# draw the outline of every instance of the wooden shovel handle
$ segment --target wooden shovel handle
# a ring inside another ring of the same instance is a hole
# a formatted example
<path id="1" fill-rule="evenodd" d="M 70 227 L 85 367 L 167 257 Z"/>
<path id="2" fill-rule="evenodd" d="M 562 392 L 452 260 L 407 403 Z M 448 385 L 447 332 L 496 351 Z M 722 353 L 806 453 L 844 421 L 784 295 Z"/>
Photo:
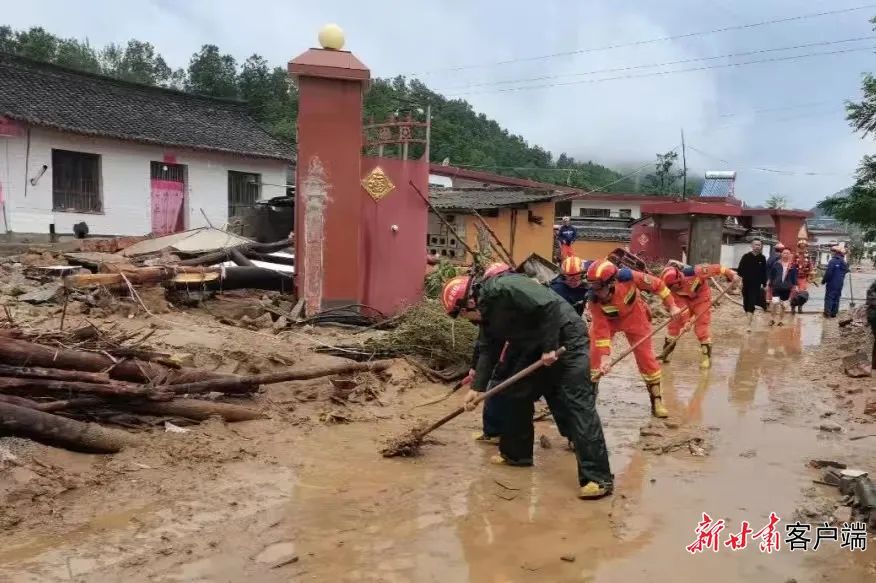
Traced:
<path id="1" fill-rule="evenodd" d="M 479 395 L 473 402 L 473 406 L 475 406 L 492 396 L 504 390 L 518 381 L 528 376 L 546 365 L 539 359 L 492 388 Z M 448 422 L 461 414 L 466 410 L 465 407 L 459 407 L 445 416 L 418 433 L 417 436 L 420 439 Z M 558 358 L 566 351 L 565 347 L 561 347 L 556 352 Z"/>

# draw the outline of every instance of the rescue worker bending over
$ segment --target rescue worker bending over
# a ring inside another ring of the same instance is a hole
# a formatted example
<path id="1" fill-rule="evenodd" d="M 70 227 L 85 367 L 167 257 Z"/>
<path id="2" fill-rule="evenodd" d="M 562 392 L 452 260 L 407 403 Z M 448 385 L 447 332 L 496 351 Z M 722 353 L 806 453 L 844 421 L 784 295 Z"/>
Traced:
<path id="1" fill-rule="evenodd" d="M 732 286 L 738 279 L 734 270 L 718 264 L 703 264 L 703 265 L 679 267 L 675 265 L 667 265 L 660 276 L 668 288 L 677 307 L 682 309 L 686 308 L 678 319 L 671 321 L 668 326 L 668 333 L 664 341 L 663 362 L 669 362 L 669 356 L 675 348 L 677 340 L 684 326 L 695 316 L 694 330 L 701 347 L 701 368 L 710 368 L 712 349 L 710 330 L 712 296 L 708 280 L 711 277 L 724 276 Z"/>
<path id="2" fill-rule="evenodd" d="M 596 260 L 587 269 L 587 281 L 591 289 L 590 365 L 592 379 L 607 374 L 611 367 L 609 359 L 612 337 L 618 332 L 623 332 L 631 346 L 651 333 L 651 313 L 639 291 L 645 291 L 658 294 L 672 317 L 677 318 L 681 312 L 675 304 L 669 291 L 660 278 L 627 268 L 619 268 L 608 260 Z M 634 356 L 640 373 L 645 382 L 650 398 L 652 416 L 664 418 L 669 413 L 663 404 L 661 388 L 662 373 L 660 365 L 656 359 L 651 342 L 646 340 L 634 350 Z"/>
<path id="3" fill-rule="evenodd" d="M 493 458 L 492 462 L 514 466 L 528 466 L 533 464 L 534 429 L 533 424 L 534 401 L 543 394 L 555 416 L 563 419 L 568 438 L 574 442 L 578 469 L 579 497 L 585 499 L 599 498 L 612 492 L 613 482 L 602 426 L 596 408 L 596 393 L 586 373 L 589 367 L 587 330 L 583 321 L 569 304 L 546 288 L 524 275 L 509 274 L 488 279 L 476 286 L 469 275 L 449 280 L 443 291 L 442 303 L 451 317 L 461 316 L 481 326 L 488 347 L 502 347 L 506 341 L 514 348 L 515 360 L 507 362 L 506 374 L 513 374 L 539 359 L 547 366 L 507 389 L 506 409 L 499 446 L 500 455 Z M 498 360 L 500 350 L 482 348 L 479 352 L 474 381 L 464 400 L 467 407 L 486 388 Z M 562 345 L 567 351 L 558 357 L 557 351 Z"/>
<path id="4" fill-rule="evenodd" d="M 562 260 L 561 269 L 561 274 L 549 283 L 549 287 L 573 306 L 578 314 L 582 315 L 586 302 L 589 289 L 584 280 L 587 268 L 591 262 L 583 260 L 575 255 Z"/>

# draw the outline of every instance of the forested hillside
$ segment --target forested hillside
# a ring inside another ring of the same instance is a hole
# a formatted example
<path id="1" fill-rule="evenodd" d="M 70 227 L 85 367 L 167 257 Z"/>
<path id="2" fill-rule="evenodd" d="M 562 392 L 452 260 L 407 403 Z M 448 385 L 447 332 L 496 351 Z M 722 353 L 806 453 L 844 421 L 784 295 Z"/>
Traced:
<path id="1" fill-rule="evenodd" d="M 187 68 L 172 69 L 151 43 L 132 39 L 124 46 L 111 44 L 99 49 L 77 39 L 57 37 L 41 28 L 17 31 L 3 25 L 0 29 L 0 51 L 134 82 L 163 86 L 210 96 L 247 100 L 254 115 L 271 133 L 291 144 L 295 141 L 297 106 L 297 88 L 289 80 L 284 67 L 271 67 L 264 58 L 254 53 L 241 64 L 214 45 L 205 45 L 192 55 Z M 513 134 L 485 115 L 476 111 L 463 99 L 449 99 L 432 91 L 421 82 L 400 78 L 376 79 L 365 97 L 365 119 L 385 120 L 390 114 L 424 116 L 426 103 L 431 105 L 433 122 L 430 159 L 439 162 L 448 159 L 450 164 L 587 189 L 605 188 L 611 191 L 653 191 L 654 181 L 622 179 L 619 173 L 596 163 L 578 161 L 564 153 L 556 157 L 540 146 L 528 144 L 524 138 Z"/>

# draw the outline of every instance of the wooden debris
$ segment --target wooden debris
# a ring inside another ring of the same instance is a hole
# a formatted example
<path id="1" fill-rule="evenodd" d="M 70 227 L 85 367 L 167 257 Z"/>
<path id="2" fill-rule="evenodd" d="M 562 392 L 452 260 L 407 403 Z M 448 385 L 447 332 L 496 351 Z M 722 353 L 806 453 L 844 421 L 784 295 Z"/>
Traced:
<path id="1" fill-rule="evenodd" d="M 137 439 L 129 433 L 105 428 L 93 423 L 85 423 L 44 412 L 0 401 L 0 429 L 3 433 L 18 437 L 25 437 L 50 445 L 59 445 L 73 450 L 98 453 L 115 453 L 126 447 L 137 443 Z"/>

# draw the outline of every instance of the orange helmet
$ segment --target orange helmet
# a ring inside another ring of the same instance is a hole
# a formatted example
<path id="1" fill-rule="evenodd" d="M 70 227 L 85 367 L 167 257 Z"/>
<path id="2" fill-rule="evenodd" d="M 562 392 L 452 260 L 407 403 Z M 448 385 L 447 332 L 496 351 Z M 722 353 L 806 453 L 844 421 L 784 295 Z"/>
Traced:
<path id="1" fill-rule="evenodd" d="M 592 262 L 587 271 L 586 277 L 588 282 L 592 284 L 606 284 L 612 281 L 616 276 L 618 272 L 617 266 L 606 259 L 600 259 Z"/>
<path id="2" fill-rule="evenodd" d="M 441 298 L 443 306 L 448 315 L 455 317 L 459 315 L 469 294 L 471 285 L 471 276 L 458 276 L 449 280 L 444 287 Z"/>
<path id="3" fill-rule="evenodd" d="M 676 266 L 670 265 L 663 270 L 660 276 L 664 283 L 669 287 L 680 283 L 684 275 L 680 269 Z"/>
<path id="4" fill-rule="evenodd" d="M 561 271 L 564 276 L 577 276 L 582 274 L 586 271 L 585 262 L 580 258 L 576 256 L 570 256 L 563 260 L 561 267 Z"/>
<path id="5" fill-rule="evenodd" d="M 508 264 L 501 262 L 496 262 L 490 264 L 485 270 L 483 274 L 483 278 L 487 279 L 506 272 L 512 270 Z"/>

